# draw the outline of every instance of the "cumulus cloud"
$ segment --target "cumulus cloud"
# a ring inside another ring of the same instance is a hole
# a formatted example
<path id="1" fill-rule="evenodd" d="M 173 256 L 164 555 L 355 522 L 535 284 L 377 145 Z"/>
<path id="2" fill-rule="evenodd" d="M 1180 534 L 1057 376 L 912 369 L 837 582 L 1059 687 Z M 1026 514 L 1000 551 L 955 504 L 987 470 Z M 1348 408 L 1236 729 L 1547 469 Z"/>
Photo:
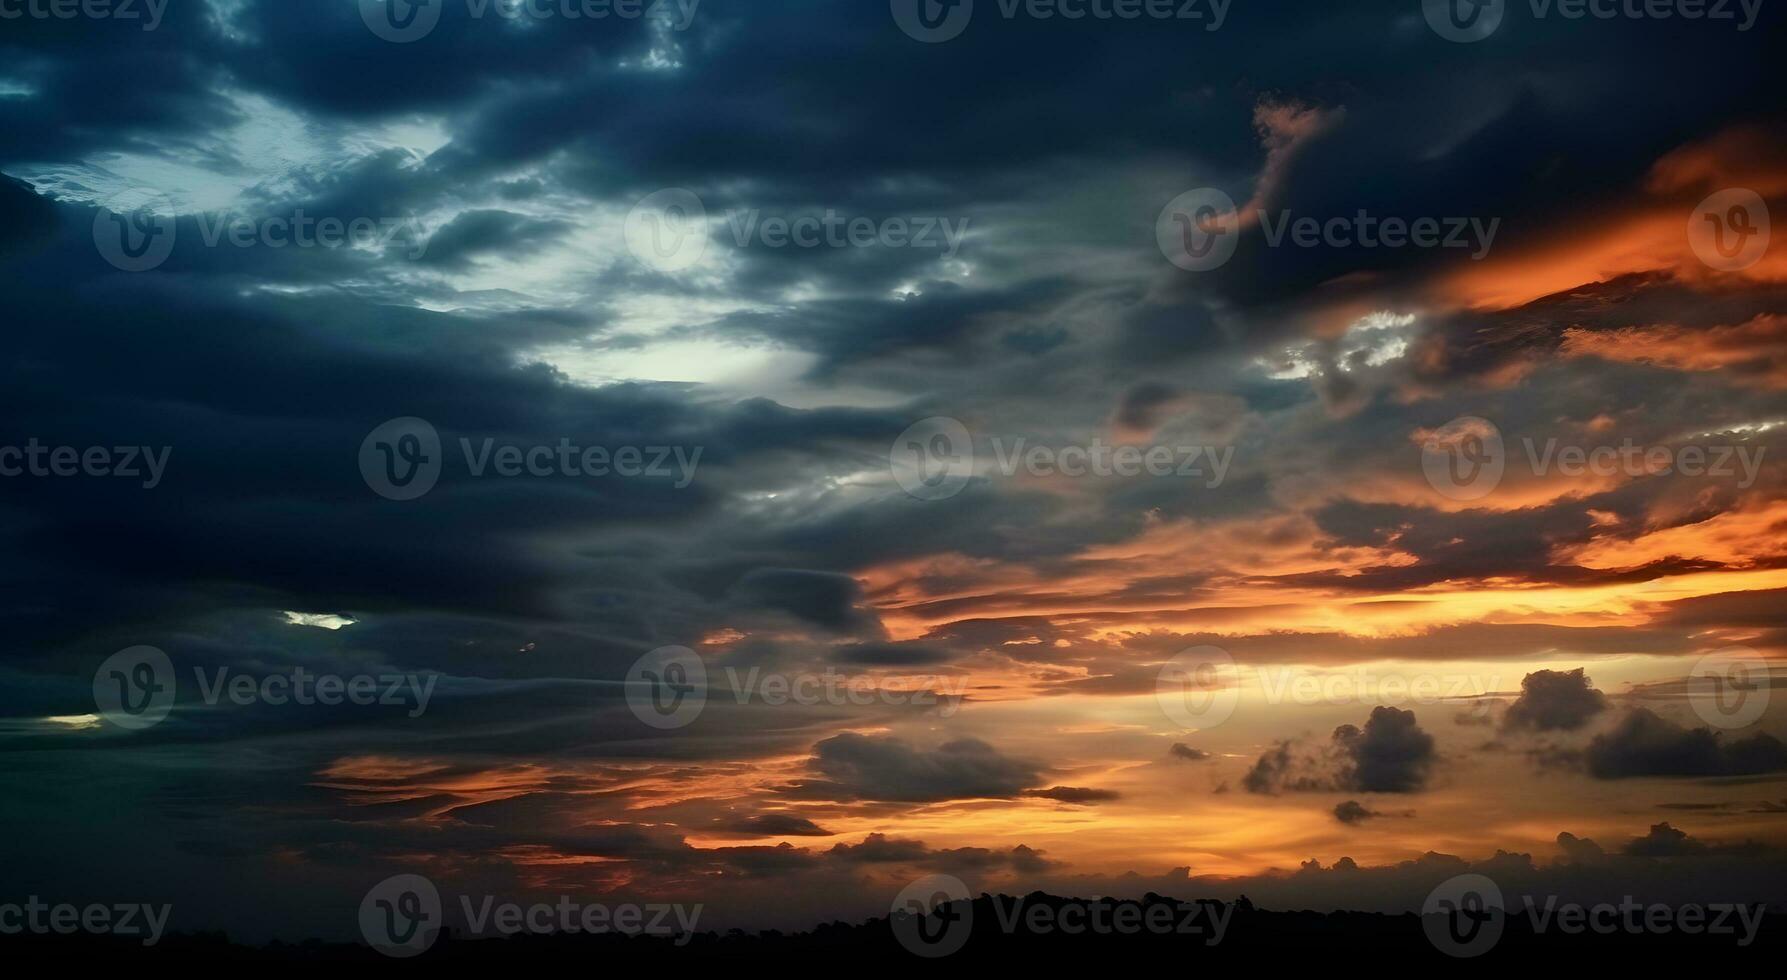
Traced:
<path id="1" fill-rule="evenodd" d="M 1375 707 L 1363 728 L 1345 724 L 1335 729 L 1327 746 L 1308 749 L 1295 740 L 1282 741 L 1262 755 L 1243 778 L 1243 786 L 1252 793 L 1272 793 L 1284 791 L 1345 791 L 1398 793 L 1414 792 L 1424 787 L 1437 758 L 1434 738 L 1418 726 L 1414 712 L 1385 706 Z"/>
<path id="2" fill-rule="evenodd" d="M 1787 770 L 1787 744 L 1763 731 L 1736 740 L 1706 727 L 1689 729 L 1666 719 L 1644 707 L 1630 710 L 1612 730 L 1593 738 L 1583 755 L 1590 773 L 1599 780 L 1644 777 L 1693 777 L 1753 775 Z"/>
<path id="3" fill-rule="evenodd" d="M 1541 670 L 1527 674 L 1522 681 L 1522 693 L 1509 707 L 1503 717 L 1503 727 L 1512 730 L 1545 731 L 1568 731 L 1580 729 L 1608 706 L 1606 696 L 1595 689 L 1582 667 L 1568 672 Z"/>

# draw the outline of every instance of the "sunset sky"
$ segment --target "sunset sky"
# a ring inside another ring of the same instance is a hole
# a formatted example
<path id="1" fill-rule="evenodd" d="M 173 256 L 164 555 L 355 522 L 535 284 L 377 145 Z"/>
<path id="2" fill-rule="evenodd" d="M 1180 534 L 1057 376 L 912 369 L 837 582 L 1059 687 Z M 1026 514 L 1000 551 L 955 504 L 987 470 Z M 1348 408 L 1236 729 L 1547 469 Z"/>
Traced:
<path id="1" fill-rule="evenodd" d="M 158 479 L 34 472 L 0 449 L 0 836 L 7 894 L 173 902 L 173 926 L 252 938 L 352 937 L 361 896 L 391 874 L 421 873 L 452 893 L 703 902 L 705 927 L 795 927 L 880 914 L 915 876 L 944 871 L 981 890 L 1234 897 L 1277 908 L 1407 910 L 1459 868 L 1586 899 L 1787 901 L 1787 117 L 1778 7 L 1740 21 L 1565 18 L 1513 2 L 1490 37 L 1448 41 L 1414 1 L 1233 3 L 1198 20 L 1038 17 L 982 0 L 957 36 L 919 38 L 896 0 L 685 0 L 640 16 L 570 17 L 556 0 L 512 18 L 449 0 L 425 35 L 394 40 L 380 1 L 173 0 L 158 20 L 0 18 L 0 270 L 9 353 L 0 367 L 0 447 L 142 447 L 166 464 Z M 178 688 L 162 720 L 121 725 L 100 694 L 121 651 L 162 651 Z M 381 704 L 276 704 L 261 681 L 297 675 L 376 682 Z M 648 718 L 669 662 L 705 673 L 693 719 Z M 1722 716 L 1689 675 L 1736 664 L 1755 717 Z M 1455 244 L 1362 244 L 1361 217 L 1456 229 Z M 267 233 L 325 219 L 377 235 L 335 246 Z M 440 469 L 413 499 L 396 475 L 418 446 Z M 874 696 L 781 698 L 833 678 Z M 146 216 L 164 251 L 116 250 Z M 570 472 L 587 447 L 613 454 L 610 473 Z M 1181 203 L 1211 190 L 1228 199 L 1207 222 Z M 1298 242 L 1302 217 L 1354 236 Z M 1073 468 L 1102 454 L 1166 467 Z M 215 677 L 254 679 L 245 698 L 208 688 Z M 501 446 L 543 463 L 503 476 Z M 1196 269 L 1199 235 L 1233 254 Z"/>

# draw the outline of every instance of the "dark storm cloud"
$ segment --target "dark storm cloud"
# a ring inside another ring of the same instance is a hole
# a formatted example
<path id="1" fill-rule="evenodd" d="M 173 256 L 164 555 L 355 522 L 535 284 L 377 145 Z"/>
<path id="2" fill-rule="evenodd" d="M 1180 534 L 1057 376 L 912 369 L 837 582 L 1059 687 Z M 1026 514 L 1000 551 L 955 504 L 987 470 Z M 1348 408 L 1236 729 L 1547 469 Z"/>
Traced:
<path id="1" fill-rule="evenodd" d="M 1543 670 L 1527 674 L 1521 682 L 1522 693 L 1508 708 L 1503 717 L 1502 726 L 1509 729 L 1539 731 L 1578 730 L 1608 706 L 1606 696 L 1594 689 L 1583 667 L 1568 672 Z"/>
<path id="2" fill-rule="evenodd" d="M 1211 754 L 1183 743 L 1174 743 L 1169 749 L 1169 756 L 1176 760 L 1189 761 L 1205 761 L 1211 758 Z"/>
<path id="3" fill-rule="evenodd" d="M 1363 728 L 1345 724 L 1335 729 L 1327 746 L 1306 747 L 1300 740 L 1284 740 L 1259 757 L 1243 779 L 1243 786 L 1251 793 L 1351 791 L 1394 793 L 1409 793 L 1423 789 L 1438 758 L 1433 737 L 1418 726 L 1414 712 L 1381 705 L 1373 709 Z"/>
<path id="4" fill-rule="evenodd" d="M 1035 761 L 1005 756 L 992 746 L 974 738 L 963 738 L 943 743 L 935 749 L 922 749 L 900 739 L 845 733 L 817 743 L 809 766 L 817 777 L 789 787 L 791 797 L 910 802 L 926 802 L 983 797 L 1006 798 L 1017 796 L 1040 783 L 1045 769 Z"/>
<path id="5" fill-rule="evenodd" d="M 790 836 L 817 837 L 832 836 L 833 832 L 826 830 L 810 820 L 793 814 L 769 813 L 738 821 L 728 826 L 728 829 L 756 836 Z"/>
<path id="6" fill-rule="evenodd" d="M 446 266 L 466 266 L 479 256 L 496 252 L 512 253 L 563 236 L 571 227 L 567 222 L 535 219 L 499 210 L 477 210 L 462 213 L 432 235 L 427 242 L 425 262 Z"/>
<path id="7" fill-rule="evenodd" d="M 1709 728 L 1687 728 L 1670 721 L 1643 707 L 1630 710 L 1612 731 L 1596 736 L 1586 749 L 1585 758 L 1590 774 L 1602 780 L 1642 777 L 1700 777 L 1754 775 L 1787 770 L 1787 744 L 1763 731 L 1743 737 L 1728 737 Z"/>
<path id="8" fill-rule="evenodd" d="M 0 818 L 18 881 L 45 888 L 178 861 L 194 904 L 271 931 L 339 929 L 334 901 L 423 853 L 510 887 L 509 849 L 534 847 L 574 860 L 530 873 L 575 888 L 606 871 L 703 894 L 768 880 L 776 890 L 729 893 L 744 908 L 798 906 L 816 921 L 877 861 L 1040 875 L 1056 866 L 1029 846 L 944 849 L 878 834 L 834 852 L 784 846 L 691 847 L 685 833 L 797 838 L 943 801 L 1109 803 L 1115 791 L 1055 785 L 1045 764 L 945 733 L 936 748 L 841 728 L 891 726 L 901 712 L 712 703 L 688 730 L 643 731 L 615 683 L 643 652 L 674 643 L 738 665 L 922 668 L 980 658 L 1026 669 L 1049 694 L 1147 693 L 1175 643 L 1219 639 L 1178 626 L 1128 638 L 1137 608 L 1203 606 L 1243 584 L 1364 593 L 1484 580 L 1607 586 L 1722 565 L 1689 557 L 1607 569 L 1552 560 L 1557 549 L 1705 520 L 1734 503 L 1728 489 L 1695 487 L 1694 507 L 1660 507 L 1668 480 L 1497 514 L 1328 497 L 1310 506 L 1321 554 L 1375 547 L 1409 556 L 1358 570 L 1298 564 L 1291 573 L 1178 568 L 1051 590 L 1049 580 L 1106 571 L 1080 554 L 1175 519 L 1242 522 L 1285 512 L 1299 485 L 1398 471 L 1413 415 L 1496 414 L 1514 434 L 1641 403 L 1650 428 L 1773 417 L 1771 395 L 1581 354 L 1561 370 L 1562 322 L 1595 333 L 1650 322 L 1701 329 L 1784 308 L 1781 288 L 1719 292 L 1663 276 L 1615 278 L 1503 311 L 1462 312 L 1419 324 L 1409 365 L 1364 366 L 1325 337 L 1316 379 L 1268 380 L 1252 360 L 1309 338 L 1312 312 L 1351 301 L 1398 309 L 1469 260 L 1454 254 L 1268 247 L 1254 228 L 1219 273 L 1180 276 L 1152 247 L 1160 206 L 1191 185 L 1222 186 L 1242 201 L 1269 170 L 1266 205 L 1305 215 L 1477 215 L 1503 219 L 1498 249 L 1605 215 L 1661 152 L 1776 108 L 1784 70 L 1759 42 L 1636 24 L 1526 23 L 1461 58 L 1405 11 L 1368 2 L 1238 4 L 1224 33 L 985 17 L 951 45 L 915 45 L 875 2 L 706 0 L 685 32 L 633 20 L 517 24 L 451 3 L 430 38 L 395 46 L 370 34 L 352 3 L 178 2 L 153 33 L 125 23 L 11 19 L 0 37 L 0 169 L 0 220 L 9 350 L 0 378 L 1 441 L 173 446 L 167 482 L 152 494 L 94 481 L 0 483 L 0 571 L 12 644 L 0 698 L 11 805 Z M 1163 480 L 1061 496 L 979 478 L 950 501 L 918 501 L 874 482 L 899 431 L 929 414 L 959 415 L 981 432 L 1183 428 L 1242 447 L 1232 479 L 1202 495 Z M 438 694 L 424 716 L 181 704 L 153 732 L 61 731 L 41 719 L 90 713 L 92 668 L 114 649 L 160 643 L 180 668 L 438 673 Z M 1463 623 L 1380 638 L 1297 630 L 1220 638 L 1244 662 L 1679 653 L 1689 634 L 1737 624 L 1782 631 L 1779 595 L 1755 593 L 1668 602 L 1646 628 Z M 403 505 L 369 493 L 354 454 L 373 426 L 406 414 L 430 419 L 445 441 L 703 446 L 695 482 L 444 479 L 426 499 Z M 171 183 L 247 215 L 416 218 L 429 237 L 369 250 L 205 247 L 205 214 L 181 214 L 174 254 L 154 273 L 120 274 L 94 253 L 92 200 L 142 180 Z M 1248 788 L 1408 793 L 1425 785 L 1436 755 L 1411 713 L 1386 710 L 1318 747 L 1281 745 L 1255 765 Z M 665 338 L 743 344 L 814 364 L 800 381 L 836 387 L 778 401 L 700 384 L 578 382 L 579 355 L 647 351 Z M 966 218 L 961 269 L 924 250 L 780 250 L 730 241 L 729 211 Z M 581 246 L 649 190 L 690 186 L 711 208 L 720 274 L 686 281 Z M 1715 775 L 1779 770 L 1780 745 L 1764 734 L 1732 740 L 1631 717 L 1588 751 L 1596 775 Z M 1041 584 L 993 614 L 975 571 L 925 569 L 900 580 L 919 596 L 866 593 L 867 573 L 942 555 L 1027 569 Z M 1249 885 L 1288 896 L 1354 895 L 1361 874 L 1401 887 L 1466 865 L 1437 855 L 1395 870 L 1337 866 Z M 777 794 L 819 804 L 801 816 L 700 791 L 811 751 L 806 773 Z M 276 865 L 302 860 L 315 875 L 252 908 L 226 908 L 227 884 Z M 1314 113 L 1325 123 L 1274 158 L 1262 127 L 1277 113 Z M 881 626 L 891 604 L 944 622 L 915 640 Z M 1450 390 L 1537 360 L 1532 388 Z M 357 617 L 341 632 L 285 624 L 285 609 Z M 369 757 L 434 777 L 350 774 Z"/>
<path id="9" fill-rule="evenodd" d="M 1077 805 L 1092 805 L 1121 799 L 1122 794 L 1116 791 L 1082 787 L 1057 786 L 1049 788 L 1025 791 L 1023 795 L 1027 797 L 1046 799 L 1058 802 Z"/>

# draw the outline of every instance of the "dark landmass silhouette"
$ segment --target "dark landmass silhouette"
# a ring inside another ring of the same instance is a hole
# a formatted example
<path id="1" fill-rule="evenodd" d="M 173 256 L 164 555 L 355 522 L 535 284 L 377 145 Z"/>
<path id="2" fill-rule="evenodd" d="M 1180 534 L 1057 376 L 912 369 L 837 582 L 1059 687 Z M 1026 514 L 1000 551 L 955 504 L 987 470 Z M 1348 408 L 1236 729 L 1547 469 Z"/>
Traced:
<path id="1" fill-rule="evenodd" d="M 172 933 L 150 948 L 131 938 L 91 935 L 0 935 L 0 949 L 10 967 L 108 963 L 139 965 L 206 962 L 269 969 L 357 964 L 395 971 L 453 965 L 565 966 L 587 970 L 619 963 L 645 966 L 719 961 L 788 962 L 850 970 L 1097 965 L 1103 968 L 1168 969 L 1214 965 L 1311 965 L 1367 968 L 1505 969 L 1509 964 L 1738 967 L 1778 970 L 1787 929 L 1787 913 L 1778 908 L 1763 915 L 1750 943 L 1740 946 L 1744 930 L 1726 933 L 1560 931 L 1555 924 L 1539 930 L 1523 908 L 1509 909 L 1498 921 L 1435 915 L 1259 910 L 1247 902 L 1182 901 L 1150 893 L 1139 900 L 1062 898 L 1038 892 L 1026 896 L 986 895 L 937 907 L 930 916 L 883 916 L 858 924 L 828 923 L 805 932 L 706 932 L 674 937 L 593 933 L 521 934 L 505 937 L 459 937 L 444 929 L 427 950 L 410 958 L 391 958 L 367 945 L 316 941 L 249 946 L 233 943 L 222 933 Z M 1444 952 L 1429 931 L 1461 941 L 1480 937 L 1487 928 L 1496 934 L 1484 953 L 1463 959 Z M 1173 923 L 1164 929 L 1120 931 L 1110 924 L 1120 921 Z M 1212 943 L 1213 922 L 1223 922 L 1221 940 Z M 1106 927 L 1066 925 L 1087 922 L 1092 915 Z"/>

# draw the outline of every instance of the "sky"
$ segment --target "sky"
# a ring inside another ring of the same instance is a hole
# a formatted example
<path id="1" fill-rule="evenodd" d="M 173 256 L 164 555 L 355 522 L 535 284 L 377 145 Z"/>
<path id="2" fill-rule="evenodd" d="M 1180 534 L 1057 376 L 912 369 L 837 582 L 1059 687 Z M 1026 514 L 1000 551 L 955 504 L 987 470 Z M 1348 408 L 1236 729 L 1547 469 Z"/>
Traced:
<path id="1" fill-rule="evenodd" d="M 1774 5 L 1617 7 L 1500 3 L 1472 26 L 1417 0 L 1160 4 L 798 0 L 626 2 L 137 0 L 59 16 L 53 4 L 0 0 L 0 268 L 9 354 L 0 365 L 0 848 L 9 900 L 171 902 L 171 927 L 266 939 L 353 938 L 362 897 L 392 875 L 422 874 L 446 894 L 702 903 L 705 926 L 794 928 L 879 914 L 916 877 L 943 872 L 979 891 L 1249 897 L 1271 908 L 1418 909 L 1437 881 L 1472 870 L 1519 892 L 1674 901 L 1787 901 L 1787 233 L 1787 131 Z"/>

